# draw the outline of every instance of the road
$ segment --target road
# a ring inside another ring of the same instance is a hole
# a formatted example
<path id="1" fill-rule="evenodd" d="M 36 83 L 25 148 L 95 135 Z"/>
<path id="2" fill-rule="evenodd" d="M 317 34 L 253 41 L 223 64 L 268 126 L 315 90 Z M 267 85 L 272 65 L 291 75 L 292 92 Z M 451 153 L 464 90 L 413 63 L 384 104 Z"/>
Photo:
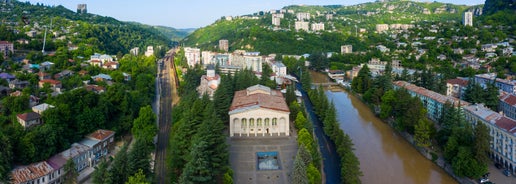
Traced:
<path id="1" fill-rule="evenodd" d="M 324 179 L 325 183 L 330 184 L 341 183 L 340 164 L 340 159 L 336 152 L 336 148 L 334 143 L 329 137 L 324 134 L 323 125 L 319 120 L 314 112 L 311 101 L 309 100 L 308 95 L 302 88 L 300 83 L 296 83 L 296 87 L 302 94 L 303 101 L 310 120 L 312 121 L 314 129 L 315 136 L 317 137 L 319 146 L 320 146 L 321 155 L 323 159 L 323 165 Z"/>
<path id="2" fill-rule="evenodd" d="M 168 146 L 169 140 L 170 131 L 172 122 L 172 114 L 173 98 L 177 97 L 175 81 L 176 82 L 175 70 L 170 68 L 173 67 L 173 57 L 176 50 L 171 50 L 167 56 L 160 61 L 164 64 L 162 65 L 158 64 L 159 69 L 158 78 L 159 102 L 159 113 L 158 117 L 159 121 L 159 130 L 156 150 L 155 169 L 157 183 L 162 184 L 166 184 L 171 183 L 167 177 L 166 158 L 166 150 Z M 174 99 L 176 101 L 178 99 Z"/>

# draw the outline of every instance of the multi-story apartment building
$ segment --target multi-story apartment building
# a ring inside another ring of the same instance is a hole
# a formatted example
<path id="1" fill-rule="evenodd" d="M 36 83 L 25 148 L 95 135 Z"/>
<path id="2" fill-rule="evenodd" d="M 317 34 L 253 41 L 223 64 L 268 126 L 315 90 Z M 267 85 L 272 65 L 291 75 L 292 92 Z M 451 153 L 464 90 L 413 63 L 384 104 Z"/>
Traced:
<path id="1" fill-rule="evenodd" d="M 394 81 L 393 84 L 395 89 L 406 89 L 411 96 L 417 97 L 421 100 L 423 105 L 427 110 L 427 116 L 435 122 L 439 121 L 442 114 L 443 109 L 446 103 L 449 103 L 455 107 L 461 107 L 469 105 L 469 103 L 450 96 L 446 96 L 424 88 L 409 83 L 404 81 Z"/>
<path id="2" fill-rule="evenodd" d="M 187 61 L 187 63 L 189 67 L 193 67 L 197 64 L 200 64 L 200 59 L 201 59 L 200 55 L 201 53 L 199 48 L 184 47 L 185 56 Z"/>
<path id="3" fill-rule="evenodd" d="M 463 25 L 466 26 L 473 26 L 473 12 L 467 11 L 468 12 L 464 12 L 463 19 Z"/>
<path id="4" fill-rule="evenodd" d="M 452 96 L 456 98 L 463 99 L 463 97 L 465 93 L 465 91 L 469 82 L 467 79 L 463 78 L 454 78 L 456 79 L 451 79 L 447 80 L 446 84 L 447 88 L 446 95 L 448 96 Z"/>
<path id="5" fill-rule="evenodd" d="M 311 24 L 311 30 L 315 32 L 318 31 L 324 31 L 325 29 L 324 23 L 315 23 Z"/>
<path id="6" fill-rule="evenodd" d="M 280 26 L 281 22 L 281 18 L 278 16 L 276 15 L 278 14 L 273 14 L 272 17 L 272 25 L 276 26 Z"/>
<path id="7" fill-rule="evenodd" d="M 512 119 L 516 119 L 516 94 L 506 93 L 504 91 L 500 97 L 499 107 L 499 111 L 500 111 L 506 116 Z"/>
<path id="8" fill-rule="evenodd" d="M 377 24 L 376 27 L 376 32 L 381 33 L 385 31 L 389 30 L 389 25 L 387 24 Z"/>
<path id="9" fill-rule="evenodd" d="M 491 110 L 481 104 L 476 104 L 463 107 L 466 120 L 474 126 L 478 123 L 482 123 L 488 127 L 491 138 L 489 141 L 491 151 L 490 155 L 497 163 L 501 163 L 513 173 L 516 168 L 516 120 L 509 118 Z"/>
<path id="10" fill-rule="evenodd" d="M 219 50 L 226 52 L 230 51 L 229 50 L 229 41 L 225 39 L 221 39 L 223 40 L 219 40 Z"/>
<path id="11" fill-rule="evenodd" d="M 306 20 L 310 20 L 311 16 L 310 13 L 304 12 L 299 12 L 301 13 L 296 13 L 296 16 L 297 20 L 302 21 Z"/>
<path id="12" fill-rule="evenodd" d="M 303 30 L 308 32 L 309 30 L 309 22 L 300 21 L 296 21 L 295 24 L 295 29 L 296 31 Z"/>
<path id="13" fill-rule="evenodd" d="M 501 90 L 508 93 L 516 94 L 516 80 L 508 80 L 497 78 L 495 73 L 489 73 L 485 74 L 481 74 L 475 75 L 475 82 L 481 85 L 484 89 L 486 88 L 488 83 L 490 83 L 494 82 L 496 87 Z"/>

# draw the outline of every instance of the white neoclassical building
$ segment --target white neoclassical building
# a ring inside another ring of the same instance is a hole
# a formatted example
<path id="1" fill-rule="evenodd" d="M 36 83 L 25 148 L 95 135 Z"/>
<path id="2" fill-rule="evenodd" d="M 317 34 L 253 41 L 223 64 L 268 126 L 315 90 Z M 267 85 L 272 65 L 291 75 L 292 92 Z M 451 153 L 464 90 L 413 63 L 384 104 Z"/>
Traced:
<path id="1" fill-rule="evenodd" d="M 243 90 L 235 92 L 232 104 L 229 110 L 230 120 L 230 137 L 237 136 L 251 137 L 262 136 L 289 136 L 289 117 L 290 111 L 281 92 L 277 90 L 272 90 L 268 87 L 260 85 L 255 85 Z"/>

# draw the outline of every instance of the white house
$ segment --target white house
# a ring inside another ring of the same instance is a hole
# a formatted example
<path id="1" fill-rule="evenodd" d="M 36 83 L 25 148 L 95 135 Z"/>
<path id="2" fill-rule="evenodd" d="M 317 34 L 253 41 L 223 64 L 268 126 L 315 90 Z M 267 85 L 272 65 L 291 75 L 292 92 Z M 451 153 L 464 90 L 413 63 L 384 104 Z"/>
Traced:
<path id="1" fill-rule="evenodd" d="M 235 92 L 232 104 L 229 110 L 230 120 L 230 137 L 239 136 L 245 137 L 270 136 L 289 136 L 289 117 L 290 111 L 280 91 L 276 90 L 272 90 L 268 87 L 260 85 L 256 85 L 247 88 L 247 89 Z"/>

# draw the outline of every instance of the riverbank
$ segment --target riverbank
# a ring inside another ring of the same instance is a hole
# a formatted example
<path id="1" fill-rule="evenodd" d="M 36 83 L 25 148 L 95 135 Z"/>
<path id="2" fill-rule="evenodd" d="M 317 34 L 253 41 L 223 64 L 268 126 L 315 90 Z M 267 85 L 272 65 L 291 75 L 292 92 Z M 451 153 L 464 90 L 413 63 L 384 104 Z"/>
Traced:
<path id="1" fill-rule="evenodd" d="M 350 89 L 344 86 L 338 85 L 347 93 L 352 95 L 369 108 L 369 109 L 375 116 L 375 117 L 379 119 L 384 123 L 390 126 L 396 134 L 400 136 L 416 150 L 425 158 L 431 161 L 436 165 L 446 172 L 447 174 L 458 182 L 464 184 L 472 184 L 477 183 L 469 178 L 460 177 L 456 176 L 453 172 L 453 170 L 450 164 L 447 164 L 441 152 L 435 149 L 424 148 L 417 146 L 414 140 L 413 136 L 406 132 L 401 132 L 397 131 L 394 127 L 393 122 L 387 122 L 384 120 L 379 118 L 375 110 L 375 107 L 367 103 L 363 100 L 361 95 L 355 93 Z"/>

